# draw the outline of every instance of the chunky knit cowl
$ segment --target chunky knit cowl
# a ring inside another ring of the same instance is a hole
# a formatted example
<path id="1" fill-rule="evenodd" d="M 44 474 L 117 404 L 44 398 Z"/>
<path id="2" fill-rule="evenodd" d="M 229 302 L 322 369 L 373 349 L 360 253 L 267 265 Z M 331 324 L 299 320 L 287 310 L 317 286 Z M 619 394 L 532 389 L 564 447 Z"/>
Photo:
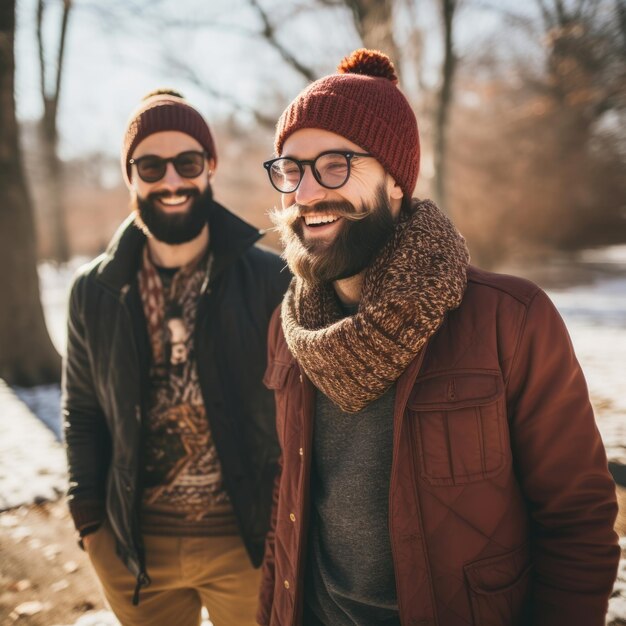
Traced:
<path id="1" fill-rule="evenodd" d="M 299 278 L 293 279 L 282 305 L 282 322 L 284 334 L 290 350 L 315 386 L 346 412 L 357 412 L 379 397 L 395 382 L 441 324 L 447 312 L 459 307 L 465 290 L 469 253 L 464 239 L 445 215 L 431 201 L 414 201 L 412 213 L 401 216 L 393 236 L 365 272 L 358 310 L 355 315 L 344 317 L 332 285 L 308 283 Z"/>

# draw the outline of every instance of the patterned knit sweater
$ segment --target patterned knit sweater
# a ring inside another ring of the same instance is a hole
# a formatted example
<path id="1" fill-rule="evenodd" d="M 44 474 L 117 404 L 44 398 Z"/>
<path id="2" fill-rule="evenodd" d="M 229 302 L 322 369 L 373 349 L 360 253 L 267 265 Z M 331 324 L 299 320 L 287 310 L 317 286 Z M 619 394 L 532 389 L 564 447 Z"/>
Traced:
<path id="1" fill-rule="evenodd" d="M 196 314 L 202 284 L 207 274 L 209 259 L 205 254 L 183 268 L 172 270 L 154 267 L 146 248 L 139 276 L 140 291 L 152 349 L 145 441 L 143 453 L 144 467 L 142 514 L 142 531 L 149 534 L 200 536 L 233 534 L 237 532 L 235 516 L 223 484 L 221 467 L 207 417 L 197 372 L 194 341 Z"/>

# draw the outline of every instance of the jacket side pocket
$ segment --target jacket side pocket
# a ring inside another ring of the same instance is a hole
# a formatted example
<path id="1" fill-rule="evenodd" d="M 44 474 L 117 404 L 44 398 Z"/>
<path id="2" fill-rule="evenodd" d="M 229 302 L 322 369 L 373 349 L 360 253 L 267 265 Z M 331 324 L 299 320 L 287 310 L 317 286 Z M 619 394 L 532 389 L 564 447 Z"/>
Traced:
<path id="1" fill-rule="evenodd" d="M 532 566 L 530 562 L 528 543 L 504 555 L 479 560 L 468 564 L 464 568 L 475 626 L 524 626 L 528 625 Z"/>

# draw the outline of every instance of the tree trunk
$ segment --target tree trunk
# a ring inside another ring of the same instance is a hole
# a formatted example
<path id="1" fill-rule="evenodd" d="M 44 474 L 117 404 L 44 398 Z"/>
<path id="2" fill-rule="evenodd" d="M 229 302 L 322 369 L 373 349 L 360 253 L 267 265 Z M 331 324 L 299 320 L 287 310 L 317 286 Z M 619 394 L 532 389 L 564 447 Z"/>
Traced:
<path id="1" fill-rule="evenodd" d="M 45 195 L 48 212 L 51 218 L 53 250 L 53 258 L 60 263 L 66 263 L 70 257 L 70 253 L 65 212 L 64 199 L 63 168 L 57 154 L 57 147 L 58 141 L 57 137 L 56 120 L 50 116 L 50 101 L 46 100 L 44 116 L 40 123 L 40 136 L 45 174 Z"/>
<path id="2" fill-rule="evenodd" d="M 377 49 L 388 55 L 394 63 L 397 75 L 401 83 L 401 65 L 402 55 L 394 38 L 393 0 L 345 0 L 347 6 L 351 9 L 355 26 L 365 48 Z"/>
<path id="3" fill-rule="evenodd" d="M 56 57 L 56 72 L 53 90 L 49 96 L 47 90 L 47 78 L 43 32 L 44 10 L 44 0 L 39 0 L 37 10 L 37 35 L 40 71 L 40 88 L 44 111 L 40 124 L 40 134 L 45 174 L 45 195 L 49 214 L 52 220 L 53 242 L 53 256 L 56 261 L 63 263 L 69 260 L 70 255 L 64 201 L 63 168 L 58 156 L 58 135 L 57 118 L 61 89 L 66 37 L 70 11 L 72 7 L 72 0 L 64 0 L 60 31 L 60 40 Z"/>
<path id="4" fill-rule="evenodd" d="M 444 57 L 441 88 L 440 90 L 436 115 L 434 146 L 435 183 L 434 187 L 435 199 L 442 209 L 447 211 L 445 190 L 447 157 L 447 130 L 450 107 L 452 102 L 453 82 L 457 61 L 454 51 L 453 36 L 454 14 L 458 0 L 441 0 L 442 19 L 444 28 Z"/>
<path id="5" fill-rule="evenodd" d="M 29 386 L 60 381 L 60 358 L 51 341 L 45 323 L 39 291 L 33 209 L 27 188 L 21 159 L 14 96 L 14 69 L 15 0 L 4 0 L 0 5 L 0 266 L 2 270 L 0 274 L 0 377 L 10 384 Z"/>

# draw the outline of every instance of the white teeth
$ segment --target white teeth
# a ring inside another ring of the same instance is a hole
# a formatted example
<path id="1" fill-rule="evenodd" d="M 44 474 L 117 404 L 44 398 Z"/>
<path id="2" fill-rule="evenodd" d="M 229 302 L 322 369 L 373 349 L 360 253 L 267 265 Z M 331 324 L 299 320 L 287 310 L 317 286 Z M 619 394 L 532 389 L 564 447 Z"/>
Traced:
<path id="1" fill-rule="evenodd" d="M 339 216 L 333 215 L 304 215 L 305 225 L 322 224 L 331 223 L 337 221 L 339 218 Z"/>
<path id="2" fill-rule="evenodd" d="M 160 200 L 163 204 L 170 206 L 175 206 L 180 205 L 187 201 L 188 196 L 184 195 L 180 196 L 176 194 L 175 196 L 165 197 L 161 197 Z"/>

